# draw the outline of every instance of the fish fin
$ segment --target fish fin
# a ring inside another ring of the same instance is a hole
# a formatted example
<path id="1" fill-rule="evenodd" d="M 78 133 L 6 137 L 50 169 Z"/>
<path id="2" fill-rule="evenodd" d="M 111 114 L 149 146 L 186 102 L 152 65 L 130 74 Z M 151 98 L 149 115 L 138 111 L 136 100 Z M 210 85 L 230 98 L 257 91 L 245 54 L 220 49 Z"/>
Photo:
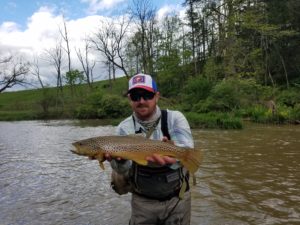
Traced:
<path id="1" fill-rule="evenodd" d="M 131 160 L 137 163 L 137 164 L 145 166 L 148 165 L 148 161 L 146 159 L 146 155 L 142 152 L 133 152 L 127 151 L 121 154 L 120 152 L 117 156 L 122 158 L 124 159 Z"/>
<path id="2" fill-rule="evenodd" d="M 179 198 L 181 201 L 184 197 L 184 193 L 186 192 L 187 186 L 187 181 L 184 179 L 181 187 L 179 193 Z"/>
<path id="3" fill-rule="evenodd" d="M 148 161 L 144 159 L 136 159 L 134 160 L 137 164 L 145 166 L 148 165 Z"/>
<path id="4" fill-rule="evenodd" d="M 106 170 L 105 169 L 103 162 L 105 161 L 104 156 L 101 152 L 100 154 L 98 154 L 95 158 L 99 161 L 99 165 L 102 170 Z"/>
<path id="5" fill-rule="evenodd" d="M 99 160 L 99 165 L 102 170 L 105 170 L 105 168 L 103 163 L 104 162 Z"/>
<path id="6" fill-rule="evenodd" d="M 180 159 L 181 162 L 183 166 L 187 168 L 188 171 L 192 174 L 194 174 L 198 169 L 201 163 L 202 155 L 200 150 L 187 149 L 187 150 L 182 153 Z"/>
<path id="7" fill-rule="evenodd" d="M 197 183 L 196 177 L 194 173 L 192 176 L 193 180 L 193 185 L 195 186 Z"/>

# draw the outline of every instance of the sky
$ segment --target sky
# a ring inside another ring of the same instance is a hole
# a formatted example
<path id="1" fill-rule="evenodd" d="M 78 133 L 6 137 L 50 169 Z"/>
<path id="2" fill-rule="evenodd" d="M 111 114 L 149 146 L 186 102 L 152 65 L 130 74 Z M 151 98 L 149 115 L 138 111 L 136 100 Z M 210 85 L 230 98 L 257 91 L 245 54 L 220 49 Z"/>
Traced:
<path id="1" fill-rule="evenodd" d="M 82 69 L 76 58 L 75 46 L 79 48 L 83 47 L 83 39 L 88 35 L 95 31 L 99 26 L 99 21 L 104 18 L 111 18 L 122 14 L 127 7 L 130 0 L 33 0 L 0 0 L 0 57 L 6 54 L 20 55 L 30 61 L 35 57 L 41 57 L 45 52 L 45 50 L 55 46 L 58 32 L 58 28 L 62 23 L 62 15 L 65 19 L 71 44 L 73 49 L 71 52 L 75 69 Z M 158 18 L 161 18 L 168 13 L 175 12 L 182 15 L 184 12 L 182 5 L 183 0 L 152 0 L 153 6 L 157 8 Z M 40 68 L 43 80 L 45 84 L 52 85 L 55 81 L 54 68 L 51 68 L 47 62 L 39 60 Z M 101 74 L 100 79 L 106 79 L 107 77 L 104 66 L 99 63 L 95 68 L 95 74 Z"/>

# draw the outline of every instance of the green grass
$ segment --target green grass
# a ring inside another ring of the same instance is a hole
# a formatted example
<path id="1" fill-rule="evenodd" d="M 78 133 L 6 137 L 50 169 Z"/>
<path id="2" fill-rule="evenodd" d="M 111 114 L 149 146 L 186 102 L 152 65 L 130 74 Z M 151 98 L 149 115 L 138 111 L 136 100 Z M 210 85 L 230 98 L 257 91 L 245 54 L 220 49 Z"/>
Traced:
<path id="1" fill-rule="evenodd" d="M 131 113 L 126 97 L 128 80 L 124 77 L 115 80 L 111 89 L 108 81 L 95 82 L 91 89 L 87 84 L 77 85 L 73 91 L 69 86 L 63 87 L 63 96 L 58 92 L 57 88 L 53 88 L 39 89 L 0 93 L 0 121 L 28 120 L 47 119 L 71 119 L 75 118 L 88 119 L 100 119 L 99 124 L 106 124 L 117 125 L 126 116 Z M 180 92 L 177 97 L 166 98 L 162 95 L 158 103 L 161 109 L 181 110 L 185 114 L 192 128 L 210 128 L 233 129 L 239 129 L 243 128 L 243 119 L 248 119 L 251 121 L 261 123 L 299 123 L 300 119 L 300 104 L 297 103 L 293 108 L 278 104 L 276 115 L 273 115 L 265 106 L 254 104 L 240 109 L 227 112 L 219 112 L 215 110 L 208 110 L 208 112 L 193 112 L 192 109 L 185 109 L 183 104 L 180 100 Z"/>
<path id="2" fill-rule="evenodd" d="M 125 77 L 119 78 L 113 83 L 113 87 L 111 90 L 108 81 L 95 82 L 92 88 L 85 84 L 76 86 L 72 94 L 71 88 L 67 86 L 63 87 L 63 98 L 61 94 L 57 95 L 57 88 L 52 88 L 28 90 L 21 91 L 0 93 L 0 120 L 19 120 L 46 119 L 51 118 L 55 119 L 66 118 L 73 118 L 75 109 L 86 102 L 87 97 L 92 93 L 102 91 L 106 94 L 113 94 L 123 96 L 127 89 L 127 80 Z M 46 105 L 47 111 L 42 107 Z"/>
<path id="3" fill-rule="evenodd" d="M 242 119 L 233 115 L 226 113 L 198 113 L 190 112 L 185 114 L 192 128 L 211 128 L 232 129 L 242 129 L 243 127 Z"/>
<path id="4" fill-rule="evenodd" d="M 108 81 L 95 82 L 92 88 L 85 84 L 76 86 L 73 92 L 70 87 L 66 86 L 63 89 L 63 97 L 57 97 L 57 88 L 52 88 L 40 89 L 1 93 L 0 96 L 0 120 L 6 121 L 19 120 L 52 119 L 70 119 L 75 118 L 78 113 L 78 109 L 87 106 L 87 110 L 91 106 L 89 102 L 91 99 L 95 102 L 96 100 L 96 110 L 104 110 L 99 107 L 96 93 L 99 93 L 99 97 L 109 95 L 119 96 L 120 99 L 126 100 L 127 84 L 127 79 L 124 77 L 115 80 L 111 89 Z M 187 118 L 193 128 L 197 127 L 204 128 L 240 129 L 242 126 L 240 118 L 233 117 L 223 113 L 215 113 L 201 114 L 190 112 L 192 113 L 186 113 Z M 180 109 L 180 104 L 177 98 L 166 98 L 162 96 L 159 102 L 159 106 L 163 109 L 171 109 L 176 110 Z M 115 116 L 113 117 L 101 118 L 99 124 L 105 124 L 117 125 L 125 116 Z M 46 110 L 43 109 L 43 105 L 47 105 Z M 113 108 L 114 104 L 112 103 L 111 107 Z M 99 99 L 100 104 L 101 106 L 101 99 Z M 121 108 L 128 107 L 130 106 L 124 106 Z"/>

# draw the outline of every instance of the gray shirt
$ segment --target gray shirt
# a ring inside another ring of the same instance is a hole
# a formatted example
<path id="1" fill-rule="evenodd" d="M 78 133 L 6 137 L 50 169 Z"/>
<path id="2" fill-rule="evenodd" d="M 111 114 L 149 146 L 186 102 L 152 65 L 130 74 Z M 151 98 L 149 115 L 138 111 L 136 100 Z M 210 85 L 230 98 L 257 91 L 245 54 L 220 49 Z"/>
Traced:
<path id="1" fill-rule="evenodd" d="M 168 129 L 171 139 L 176 146 L 183 147 L 194 148 L 194 143 L 190 127 L 187 120 L 181 112 L 177 111 L 167 110 L 168 114 L 168 119 L 167 123 L 168 125 Z M 116 130 L 117 135 L 131 135 L 136 133 L 136 131 L 141 131 L 143 136 L 146 136 L 146 131 L 142 125 L 135 120 L 135 124 L 132 117 L 132 115 L 121 122 L 118 126 Z M 128 160 L 118 164 L 117 160 L 112 160 L 111 163 L 113 169 L 117 172 L 122 174 L 126 174 L 129 170 L 131 166 L 132 162 Z M 161 122 L 160 120 L 150 137 L 150 139 L 158 140 L 162 140 L 163 136 L 161 129 Z M 173 169 L 177 169 L 181 164 L 177 163 L 170 166 Z"/>

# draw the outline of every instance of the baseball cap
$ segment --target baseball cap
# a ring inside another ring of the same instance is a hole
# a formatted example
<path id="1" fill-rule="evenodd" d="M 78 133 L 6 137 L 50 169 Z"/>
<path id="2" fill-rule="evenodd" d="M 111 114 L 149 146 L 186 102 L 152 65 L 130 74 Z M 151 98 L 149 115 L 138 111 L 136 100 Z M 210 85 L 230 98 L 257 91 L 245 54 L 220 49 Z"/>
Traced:
<path id="1" fill-rule="evenodd" d="M 139 88 L 144 89 L 146 90 L 154 93 L 157 92 L 157 87 L 156 83 L 151 76 L 146 74 L 141 74 L 141 73 L 133 76 L 129 81 L 129 86 L 128 91 L 129 93 L 132 89 Z"/>

